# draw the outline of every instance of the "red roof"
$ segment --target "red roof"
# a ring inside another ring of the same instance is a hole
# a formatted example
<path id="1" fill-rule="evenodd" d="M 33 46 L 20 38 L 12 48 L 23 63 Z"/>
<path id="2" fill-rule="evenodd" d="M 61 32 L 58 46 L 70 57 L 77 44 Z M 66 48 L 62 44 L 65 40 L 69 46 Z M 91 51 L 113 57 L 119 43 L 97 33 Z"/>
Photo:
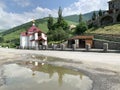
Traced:
<path id="1" fill-rule="evenodd" d="M 27 32 L 23 32 L 22 31 L 21 36 L 27 36 Z"/>
<path id="2" fill-rule="evenodd" d="M 38 32 L 42 32 L 40 29 L 35 26 L 33 26 L 29 28 L 28 31 L 29 32 L 35 32 L 33 33 Z"/>
<path id="3" fill-rule="evenodd" d="M 22 31 L 21 36 L 29 36 L 34 34 L 35 33 L 43 33 L 40 29 L 33 25 L 33 26 L 29 28 L 27 32 L 23 32 Z"/>

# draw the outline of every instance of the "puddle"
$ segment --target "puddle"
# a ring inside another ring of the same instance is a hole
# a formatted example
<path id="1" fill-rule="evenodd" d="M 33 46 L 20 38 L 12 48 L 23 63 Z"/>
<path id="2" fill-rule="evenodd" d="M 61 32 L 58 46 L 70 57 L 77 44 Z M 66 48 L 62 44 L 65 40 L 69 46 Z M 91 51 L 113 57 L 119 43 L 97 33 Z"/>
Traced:
<path id="1" fill-rule="evenodd" d="M 27 55 L 30 59 L 34 59 L 42 61 L 46 61 L 55 62 L 65 62 L 69 63 L 82 64 L 82 62 L 80 61 L 74 61 L 69 59 L 69 60 L 58 58 L 54 57 L 50 57 L 49 55 L 49 57 L 40 55 Z"/>
<path id="2" fill-rule="evenodd" d="M 86 76 L 82 74 L 82 73 L 67 69 L 61 67 L 57 67 L 55 66 L 49 65 L 42 63 L 35 62 L 31 62 L 27 61 L 29 62 L 21 62 L 15 63 L 4 65 L 0 68 L 0 90 L 91 90 L 92 86 L 92 81 Z"/>

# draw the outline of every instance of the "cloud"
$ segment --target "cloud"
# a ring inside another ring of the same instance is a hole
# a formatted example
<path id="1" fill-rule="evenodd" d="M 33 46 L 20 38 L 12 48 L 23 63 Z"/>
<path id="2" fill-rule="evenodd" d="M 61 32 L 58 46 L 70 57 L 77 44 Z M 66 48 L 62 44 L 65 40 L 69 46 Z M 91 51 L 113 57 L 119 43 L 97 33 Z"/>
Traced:
<path id="1" fill-rule="evenodd" d="M 82 14 L 96 10 L 103 9 L 101 10 L 106 10 L 108 6 L 107 5 L 108 0 L 77 0 L 79 1 L 75 2 L 68 7 L 64 8 L 63 11 L 64 15 L 66 16 L 67 15 L 78 14 L 82 13 Z"/>
<path id="2" fill-rule="evenodd" d="M 16 13 L 9 13 L 5 11 L 1 8 L 0 9 L 0 29 L 6 29 L 14 27 L 22 24 L 30 21 L 33 19 L 36 19 L 46 17 L 50 14 L 55 17 L 57 16 L 57 10 L 53 9 L 54 10 L 51 10 L 47 8 L 44 8 L 38 7 L 34 9 L 30 12 L 25 12 L 20 14 Z"/>
<path id="3" fill-rule="evenodd" d="M 26 7 L 30 5 L 31 5 L 31 4 L 30 0 L 12 0 L 16 3 L 18 3 L 16 4 L 22 7 Z"/>

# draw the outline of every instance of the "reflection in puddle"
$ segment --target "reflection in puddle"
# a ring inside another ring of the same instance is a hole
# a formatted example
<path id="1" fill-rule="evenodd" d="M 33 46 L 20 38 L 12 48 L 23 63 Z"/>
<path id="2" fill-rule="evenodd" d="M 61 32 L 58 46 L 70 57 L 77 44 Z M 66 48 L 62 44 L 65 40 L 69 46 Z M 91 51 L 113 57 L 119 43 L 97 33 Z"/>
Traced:
<path id="1" fill-rule="evenodd" d="M 36 59 L 42 61 L 46 62 L 44 61 L 57 62 L 63 62 L 72 63 L 81 64 L 83 63 L 79 61 L 75 61 L 73 62 L 72 60 L 68 60 L 54 57 L 50 57 L 38 55 L 29 55 L 29 59 Z M 28 55 L 27 54 L 27 56 L 28 56 Z"/>
<path id="2" fill-rule="evenodd" d="M 92 87 L 92 81 L 86 76 L 79 72 L 74 71 L 60 67 L 52 66 L 53 65 L 48 65 L 43 63 L 43 64 L 36 62 L 18 62 L 20 63 L 16 63 L 5 65 L 2 67 L 0 72 L 2 75 L 0 77 L 5 77 L 5 78 L 0 80 L 1 83 L 3 79 L 4 83 L 1 85 L 0 90 L 90 90 Z"/>

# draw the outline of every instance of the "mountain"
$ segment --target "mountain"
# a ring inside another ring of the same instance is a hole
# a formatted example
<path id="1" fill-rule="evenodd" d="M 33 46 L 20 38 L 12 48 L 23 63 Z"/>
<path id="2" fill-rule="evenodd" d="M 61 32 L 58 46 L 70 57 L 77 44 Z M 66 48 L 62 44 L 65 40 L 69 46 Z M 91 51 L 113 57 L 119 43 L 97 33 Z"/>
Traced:
<path id="1" fill-rule="evenodd" d="M 71 15 L 69 16 L 65 16 L 64 19 L 70 21 L 78 23 L 79 21 L 79 15 Z M 87 21 L 90 20 L 93 14 L 93 11 L 82 15 L 83 19 L 83 21 Z M 94 11 L 97 13 L 98 13 L 98 11 Z"/>
<path id="2" fill-rule="evenodd" d="M 0 28 L 0 33 L 5 31 L 7 30 L 1 29 Z"/>

